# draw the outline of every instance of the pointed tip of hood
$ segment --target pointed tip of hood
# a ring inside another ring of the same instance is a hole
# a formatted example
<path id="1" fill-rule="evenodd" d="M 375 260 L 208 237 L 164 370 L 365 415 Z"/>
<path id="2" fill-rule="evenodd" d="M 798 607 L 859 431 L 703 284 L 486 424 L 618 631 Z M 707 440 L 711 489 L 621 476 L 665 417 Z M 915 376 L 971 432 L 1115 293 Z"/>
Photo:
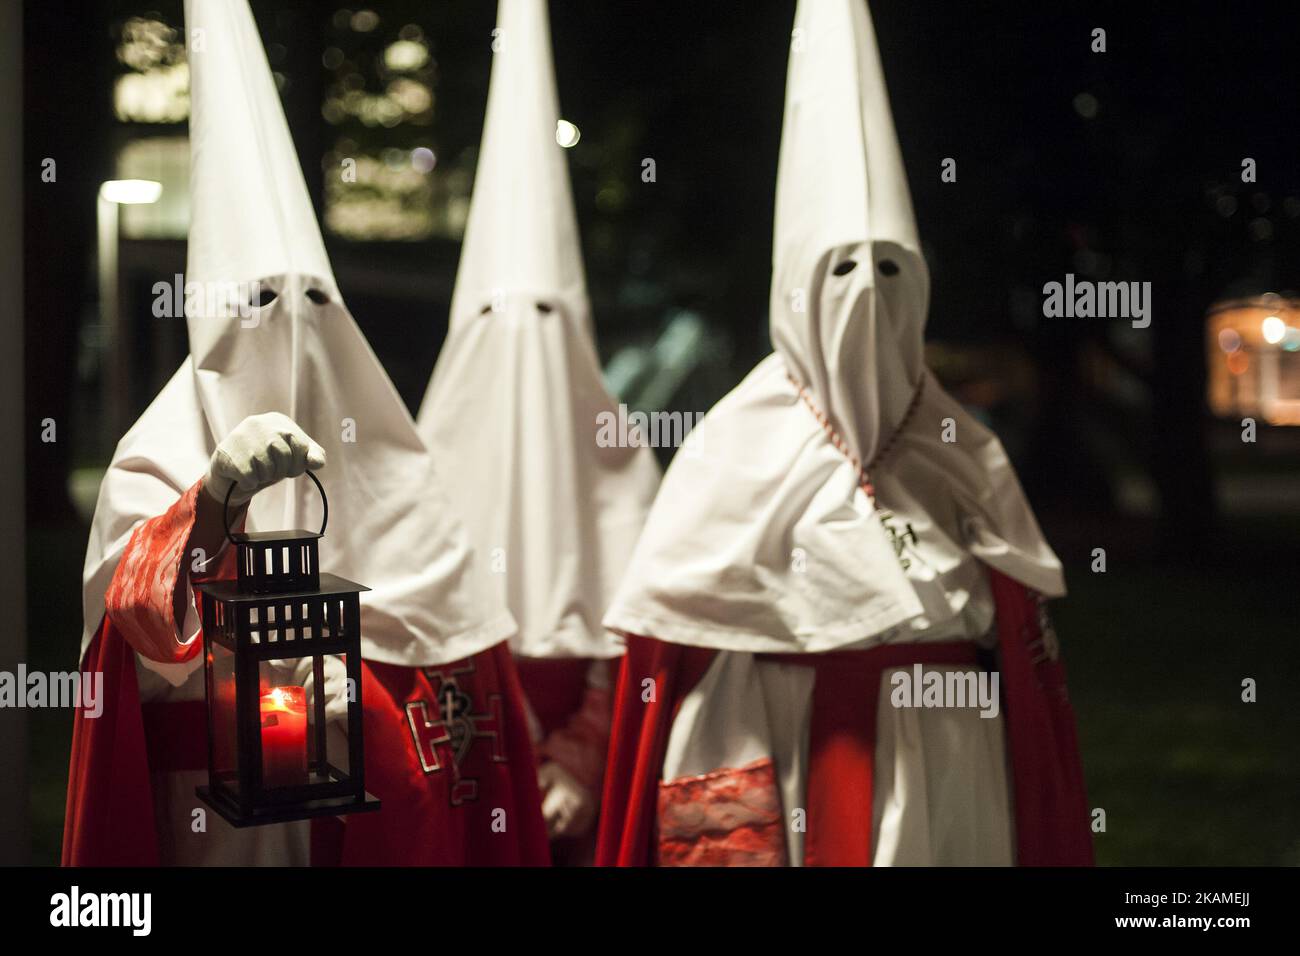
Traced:
<path id="1" fill-rule="evenodd" d="M 504 294 L 521 293 L 586 298 L 585 279 L 565 151 L 556 140 L 559 112 L 546 0 L 499 0 L 486 119 L 452 308 L 452 324 L 478 313 L 484 302 Z"/>
<path id="2" fill-rule="evenodd" d="M 270 276 L 294 273 L 313 276 L 337 289 L 273 76 L 247 0 L 185 0 L 187 47 L 191 80 L 191 216 L 186 277 L 197 282 L 247 282 Z"/>
<path id="3" fill-rule="evenodd" d="M 919 244 L 910 195 L 891 112 L 874 27 L 865 0 L 800 0 L 792 33 L 778 179 L 773 258 L 779 267 L 783 257 L 820 253 L 837 246 L 886 240 L 919 254 Z"/>

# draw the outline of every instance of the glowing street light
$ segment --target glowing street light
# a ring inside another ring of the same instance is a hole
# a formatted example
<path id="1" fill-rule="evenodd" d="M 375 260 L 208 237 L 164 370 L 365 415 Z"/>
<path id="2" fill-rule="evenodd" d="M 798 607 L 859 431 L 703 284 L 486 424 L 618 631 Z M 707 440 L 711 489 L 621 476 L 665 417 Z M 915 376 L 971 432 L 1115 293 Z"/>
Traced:
<path id="1" fill-rule="evenodd" d="M 162 191 L 162 183 L 150 180 L 128 179 L 106 181 L 101 186 L 99 194 L 100 198 L 109 203 L 126 205 L 141 204 L 152 204 L 158 200 Z"/>
<path id="2" fill-rule="evenodd" d="M 576 125 L 569 121 L 561 119 L 557 121 L 556 132 L 556 141 L 562 147 L 567 148 L 571 148 L 579 142 L 581 135 L 580 131 Z"/>
<path id="3" fill-rule="evenodd" d="M 1261 325 L 1261 333 L 1266 343 L 1275 345 L 1281 342 L 1286 334 L 1286 324 L 1280 317 L 1273 315 L 1264 319 Z"/>

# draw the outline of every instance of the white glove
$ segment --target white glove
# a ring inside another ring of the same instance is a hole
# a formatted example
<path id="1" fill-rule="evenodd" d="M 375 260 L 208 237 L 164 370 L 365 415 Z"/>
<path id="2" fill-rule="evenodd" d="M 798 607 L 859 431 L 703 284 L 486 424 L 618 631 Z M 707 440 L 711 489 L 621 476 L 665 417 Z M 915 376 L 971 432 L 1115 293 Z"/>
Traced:
<path id="1" fill-rule="evenodd" d="M 307 470 L 317 470 L 325 465 L 325 451 L 287 416 L 276 411 L 247 417 L 228 434 L 213 454 L 208 472 L 204 480 L 204 488 L 218 501 L 223 501 L 233 481 L 237 487 L 230 497 L 231 506 L 245 505 L 257 492 L 273 485 L 285 478 L 297 477 Z"/>
<path id="2" fill-rule="evenodd" d="M 325 713 L 327 722 L 346 719 L 348 699 L 348 690 L 346 666 L 339 657 L 332 655 L 324 656 L 324 684 L 326 699 Z M 314 713 L 314 667 L 312 658 L 301 658 L 296 662 L 293 683 L 304 687 L 308 706 Z"/>
<path id="3" fill-rule="evenodd" d="M 589 830 L 595 818 L 596 802 L 592 793 L 559 764 L 554 761 L 547 761 L 540 766 L 538 773 L 539 788 L 542 792 L 542 811 L 550 838 L 583 835 Z"/>

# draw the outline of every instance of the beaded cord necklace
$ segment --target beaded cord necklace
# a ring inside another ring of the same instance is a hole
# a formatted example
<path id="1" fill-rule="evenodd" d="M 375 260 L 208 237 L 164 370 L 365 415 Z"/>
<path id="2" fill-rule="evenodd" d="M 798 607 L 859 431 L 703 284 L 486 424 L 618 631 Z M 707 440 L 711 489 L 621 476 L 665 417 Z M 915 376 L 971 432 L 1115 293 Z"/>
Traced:
<path id="1" fill-rule="evenodd" d="M 869 475 L 890 454 L 917 411 L 923 392 L 926 375 L 922 375 L 906 410 L 898 424 L 870 461 L 864 466 L 818 405 L 807 388 L 800 383 L 787 370 L 787 378 L 797 390 L 800 397 L 822 427 L 835 448 L 844 455 L 857 472 L 859 485 L 874 503 L 875 499 L 874 485 Z"/>

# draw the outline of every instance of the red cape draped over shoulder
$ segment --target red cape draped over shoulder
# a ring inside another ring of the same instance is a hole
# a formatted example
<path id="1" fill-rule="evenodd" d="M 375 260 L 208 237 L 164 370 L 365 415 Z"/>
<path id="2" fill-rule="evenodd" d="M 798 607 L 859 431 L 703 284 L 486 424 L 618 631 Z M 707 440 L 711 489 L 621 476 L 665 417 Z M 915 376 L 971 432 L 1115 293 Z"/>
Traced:
<path id="1" fill-rule="evenodd" d="M 1094 861 L 1082 764 L 1077 741 L 1076 718 L 1068 697 L 1065 670 L 1056 649 L 1037 596 L 1018 582 L 996 571 L 990 571 L 996 609 L 1008 749 L 1012 767 L 1018 866 L 1091 865 Z"/>
<path id="2" fill-rule="evenodd" d="M 133 650 L 105 617 L 82 662 L 82 673 L 103 672 L 102 712 L 98 718 L 89 718 L 80 705 L 75 710 L 62 856 L 64 866 L 157 866 L 160 862 L 147 750 Z"/>

